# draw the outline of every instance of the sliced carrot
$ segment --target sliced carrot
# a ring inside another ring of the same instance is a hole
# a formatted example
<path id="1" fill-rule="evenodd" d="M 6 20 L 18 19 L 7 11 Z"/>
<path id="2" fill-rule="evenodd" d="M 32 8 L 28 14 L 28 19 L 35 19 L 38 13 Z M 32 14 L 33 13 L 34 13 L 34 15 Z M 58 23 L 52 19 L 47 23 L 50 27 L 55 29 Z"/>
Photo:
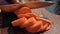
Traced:
<path id="1" fill-rule="evenodd" d="M 49 21 L 44 21 L 42 22 L 48 25 L 46 26 L 45 30 L 49 30 L 51 27 L 51 22 Z"/>
<path id="2" fill-rule="evenodd" d="M 38 15 L 34 13 L 26 13 L 31 16 L 29 17 L 34 17 L 34 18 L 38 17 Z"/>
<path id="3" fill-rule="evenodd" d="M 14 12 L 17 16 L 20 14 L 31 13 L 31 12 L 30 8 L 26 7 L 23 7 L 19 9 Z"/>
<path id="4" fill-rule="evenodd" d="M 46 29 L 48 26 L 48 24 L 45 24 L 41 29 L 40 33 L 42 31 L 46 31 Z"/>
<path id="5" fill-rule="evenodd" d="M 45 30 L 49 30 L 51 26 L 51 21 L 46 19 L 37 17 L 36 20 L 39 21 L 39 20 L 43 21 L 43 26 L 41 30 L 44 31 Z"/>
<path id="6" fill-rule="evenodd" d="M 17 16 L 19 17 L 18 18 L 24 17 L 29 18 L 31 16 L 27 14 L 21 14 Z"/>
<path id="7" fill-rule="evenodd" d="M 46 27 L 46 31 L 50 29 L 51 27 L 51 25 L 48 25 L 47 29 Z"/>
<path id="8" fill-rule="evenodd" d="M 30 18 L 23 23 L 20 27 L 28 27 L 34 24 L 36 21 L 34 17 L 32 17 Z"/>
<path id="9" fill-rule="evenodd" d="M 42 21 L 36 21 L 36 23 L 31 26 L 26 28 L 27 31 L 33 33 L 39 32 L 41 27 L 42 27 Z"/>
<path id="10" fill-rule="evenodd" d="M 13 26 L 18 26 L 25 22 L 27 19 L 24 17 L 21 18 L 16 20 L 15 20 L 11 22 Z"/>
<path id="11" fill-rule="evenodd" d="M 19 13 L 18 18 L 24 17 L 28 18 L 33 17 L 35 18 L 38 17 L 36 14 L 32 13 L 27 13 L 25 14 L 20 14 Z"/>
<path id="12" fill-rule="evenodd" d="M 31 9 L 28 7 L 22 7 L 20 10 L 21 14 L 27 13 L 31 13 Z"/>
<path id="13" fill-rule="evenodd" d="M 43 18 L 37 17 L 36 16 L 36 20 L 40 21 L 38 20 L 40 20 L 51 23 L 51 21 Z"/>

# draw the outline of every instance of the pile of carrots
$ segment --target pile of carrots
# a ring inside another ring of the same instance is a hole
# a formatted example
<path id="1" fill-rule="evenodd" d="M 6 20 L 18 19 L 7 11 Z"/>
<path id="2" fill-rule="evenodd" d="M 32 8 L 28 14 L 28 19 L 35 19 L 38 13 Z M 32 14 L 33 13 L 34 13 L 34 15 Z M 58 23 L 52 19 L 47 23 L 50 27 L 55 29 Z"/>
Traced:
<path id="1" fill-rule="evenodd" d="M 26 31 L 33 33 L 45 31 L 50 29 L 51 25 L 51 21 L 48 20 L 43 18 L 37 17 L 39 16 L 31 12 L 30 8 L 26 7 L 23 7 L 19 9 L 14 12 L 17 16 L 18 18 L 18 19 L 11 22 L 11 23 L 13 27 L 18 26 L 21 28 L 26 28 Z"/>

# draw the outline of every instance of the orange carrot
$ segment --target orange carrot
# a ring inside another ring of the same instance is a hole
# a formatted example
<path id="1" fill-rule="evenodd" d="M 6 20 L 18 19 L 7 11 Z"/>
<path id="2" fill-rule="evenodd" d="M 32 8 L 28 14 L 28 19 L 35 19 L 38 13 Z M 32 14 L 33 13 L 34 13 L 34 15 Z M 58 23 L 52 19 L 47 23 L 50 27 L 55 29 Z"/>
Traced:
<path id="1" fill-rule="evenodd" d="M 16 20 L 15 20 L 11 22 L 13 26 L 18 26 L 25 22 L 27 19 L 24 17 L 21 18 Z"/>
<path id="2" fill-rule="evenodd" d="M 27 31 L 33 33 L 39 32 L 41 27 L 42 27 L 42 21 L 36 21 L 36 23 L 31 26 L 26 28 Z"/>
<path id="3" fill-rule="evenodd" d="M 23 7 L 19 9 L 14 12 L 17 16 L 20 14 L 31 13 L 31 12 L 30 8 L 26 7 Z"/>
<path id="4" fill-rule="evenodd" d="M 23 23 L 20 27 L 28 27 L 34 24 L 36 21 L 34 17 L 32 17 L 30 18 Z"/>
<path id="5" fill-rule="evenodd" d="M 33 13 L 25 13 L 27 14 L 22 14 L 18 15 L 18 18 L 24 17 L 28 18 L 33 17 L 35 18 L 39 16 Z"/>

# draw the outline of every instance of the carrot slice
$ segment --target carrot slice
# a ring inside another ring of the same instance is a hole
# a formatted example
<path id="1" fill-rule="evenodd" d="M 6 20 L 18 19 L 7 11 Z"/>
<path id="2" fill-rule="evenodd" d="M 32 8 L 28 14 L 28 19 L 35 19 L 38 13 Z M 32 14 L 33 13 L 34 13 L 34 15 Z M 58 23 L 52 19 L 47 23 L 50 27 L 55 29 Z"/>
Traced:
<path id="1" fill-rule="evenodd" d="M 33 17 L 35 18 L 38 17 L 36 14 L 32 13 L 27 13 L 25 14 L 20 14 L 19 13 L 18 18 L 24 17 L 28 18 Z"/>
<path id="2" fill-rule="evenodd" d="M 19 17 L 17 18 L 21 18 L 24 17 L 29 18 L 31 16 L 27 14 L 21 14 L 17 16 Z"/>
<path id="3" fill-rule="evenodd" d="M 23 23 L 20 27 L 28 27 L 34 24 L 36 21 L 34 17 L 32 17 L 30 18 Z"/>
<path id="4" fill-rule="evenodd" d="M 23 7 L 19 9 L 14 12 L 17 16 L 20 14 L 31 13 L 31 12 L 30 8 L 26 7 Z"/>
<path id="5" fill-rule="evenodd" d="M 13 21 L 10 23 L 14 26 L 18 26 L 25 22 L 27 19 L 24 17 L 21 18 Z"/>
<path id="6" fill-rule="evenodd" d="M 26 13 L 31 16 L 29 17 L 34 17 L 34 18 L 38 17 L 38 15 L 34 13 Z"/>
<path id="7" fill-rule="evenodd" d="M 51 21 L 43 18 L 37 17 L 36 16 L 36 20 L 39 21 L 40 20 L 51 23 Z"/>
<path id="8" fill-rule="evenodd" d="M 51 27 L 51 21 L 43 18 L 36 17 L 36 20 L 39 21 L 39 20 L 43 21 L 43 26 L 41 30 L 44 31 L 45 30 L 49 30 Z"/>
<path id="9" fill-rule="evenodd" d="M 20 10 L 21 14 L 27 13 L 31 13 L 31 9 L 28 7 L 22 7 Z"/>
<path id="10" fill-rule="evenodd" d="M 31 26 L 26 28 L 27 31 L 33 33 L 39 32 L 41 27 L 42 27 L 42 21 L 36 21 L 36 23 L 35 24 Z"/>
<path id="11" fill-rule="evenodd" d="M 51 27 L 51 22 L 49 21 L 43 21 L 44 24 L 48 24 L 47 25 L 45 28 L 45 30 L 49 30 Z"/>

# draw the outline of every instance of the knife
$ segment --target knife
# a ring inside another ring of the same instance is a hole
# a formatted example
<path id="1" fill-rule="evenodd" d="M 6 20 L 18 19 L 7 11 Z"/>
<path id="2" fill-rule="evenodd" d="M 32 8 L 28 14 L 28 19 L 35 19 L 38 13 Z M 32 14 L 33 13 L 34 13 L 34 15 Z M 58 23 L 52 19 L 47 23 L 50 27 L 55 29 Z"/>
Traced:
<path id="1" fill-rule="evenodd" d="M 21 8 L 19 7 L 24 7 L 24 6 L 28 7 L 32 9 L 40 8 L 49 6 L 55 3 L 51 2 L 37 2 L 35 1 L 33 2 L 21 3 L 12 4 L 6 5 L 0 5 L 0 9 L 7 12 L 15 10 Z"/>

